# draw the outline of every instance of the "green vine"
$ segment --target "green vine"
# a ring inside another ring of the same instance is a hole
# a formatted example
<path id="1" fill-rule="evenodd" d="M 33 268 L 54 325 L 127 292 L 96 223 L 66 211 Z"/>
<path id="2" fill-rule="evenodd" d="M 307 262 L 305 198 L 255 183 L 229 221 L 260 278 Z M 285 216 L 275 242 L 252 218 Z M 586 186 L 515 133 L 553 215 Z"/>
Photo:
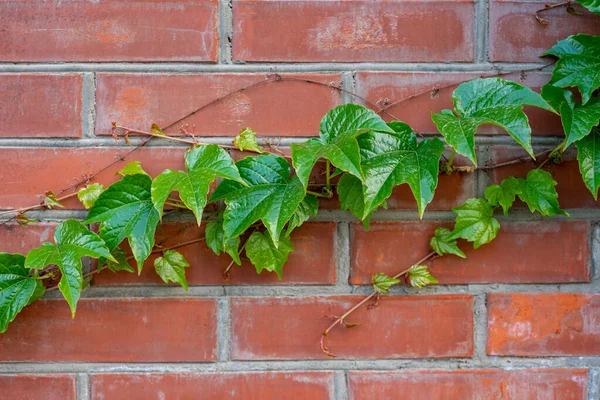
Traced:
<path id="1" fill-rule="evenodd" d="M 572 143 L 576 146 L 583 181 L 596 199 L 600 182 L 600 98 L 597 94 L 600 83 L 600 37 L 580 34 L 562 40 L 544 54 L 558 58 L 549 83 L 542 88 L 541 95 L 517 83 L 495 77 L 477 79 L 459 84 L 453 94 L 454 108 L 431 115 L 442 137 L 421 138 L 407 123 L 399 121 L 385 122 L 378 113 L 387 113 L 388 105 L 377 112 L 356 104 L 346 104 L 330 110 L 321 120 L 319 136 L 291 146 L 291 156 L 286 156 L 274 146 L 260 147 L 253 129 L 243 129 L 230 146 L 201 143 L 192 135 L 190 139 L 168 135 L 155 123 L 146 131 L 113 124 L 113 137 L 129 142 L 129 136 L 146 136 L 149 140 L 156 137 L 190 145 L 185 154 L 185 171 L 166 170 L 151 178 L 137 161 L 127 164 L 120 172 L 122 178 L 108 187 L 92 182 L 96 174 L 86 178 L 86 185 L 74 193 L 62 196 L 47 192 L 39 205 L 1 212 L 22 225 L 36 222 L 25 215 L 28 210 L 62 207 L 61 201 L 76 196 L 89 212 L 82 223 L 71 218 L 55 228 L 54 243 L 45 243 L 25 255 L 0 253 L 0 333 L 4 332 L 22 309 L 43 296 L 45 291 L 59 289 L 74 315 L 82 290 L 94 275 L 106 270 L 135 272 L 129 263 L 134 260 L 139 274 L 151 254 L 161 253 L 154 263 L 155 270 L 164 282 L 178 283 L 187 291 L 185 272 L 190 265 L 177 248 L 202 241 L 217 255 L 225 253 L 232 259 L 226 273 L 247 258 L 258 271 L 275 272 L 281 279 L 288 256 L 294 249 L 290 238 L 294 231 L 318 212 L 319 198 L 330 198 L 337 192 L 342 210 L 348 210 L 368 227 L 370 219 L 378 209 L 385 207 L 394 187 L 407 183 L 414 196 L 420 218 L 433 198 L 440 173 L 469 172 L 525 161 L 521 159 L 478 168 L 475 146 L 475 134 L 480 126 L 492 124 L 501 127 L 534 158 L 529 122 L 523 110 L 524 106 L 536 107 L 561 116 L 566 139 L 547 155 L 525 179 L 510 177 L 487 188 L 482 198 L 472 198 L 453 210 L 457 215 L 453 229 L 438 228 L 431 240 L 431 252 L 393 277 L 377 274 L 373 276 L 373 293 L 333 322 L 321 337 L 321 350 L 331 356 L 335 356 L 325 344 L 325 337 L 338 325 L 355 326 L 345 320 L 354 311 L 402 282 L 418 288 L 437 283 L 426 265 L 434 258 L 449 254 L 465 258 L 457 240 L 469 241 L 477 248 L 493 240 L 500 230 L 500 223 L 494 216 L 499 209 L 506 215 L 517 198 L 542 216 L 569 215 L 559 205 L 554 179 L 544 167 L 561 161 L 561 155 Z M 155 242 L 155 231 L 166 213 L 190 210 L 199 226 L 206 221 L 205 237 L 166 248 Z M 98 269 L 83 274 L 82 257 L 98 258 Z M 473 167 L 457 167 L 453 165 L 456 152 L 472 161 Z M 235 162 L 229 152 L 234 149 L 253 154 Z M 324 184 L 313 180 L 321 165 L 325 163 Z M 219 211 L 207 217 L 203 211 L 209 203 L 215 203 Z M 592 11 L 600 13 L 594 2 L 581 1 Z M 448 160 L 442 155 L 448 145 L 452 151 Z M 97 234 L 88 228 L 88 224 L 99 224 Z M 59 284 L 46 286 L 44 282 L 57 280 Z M 130 253 L 123 247 L 126 239 Z"/>

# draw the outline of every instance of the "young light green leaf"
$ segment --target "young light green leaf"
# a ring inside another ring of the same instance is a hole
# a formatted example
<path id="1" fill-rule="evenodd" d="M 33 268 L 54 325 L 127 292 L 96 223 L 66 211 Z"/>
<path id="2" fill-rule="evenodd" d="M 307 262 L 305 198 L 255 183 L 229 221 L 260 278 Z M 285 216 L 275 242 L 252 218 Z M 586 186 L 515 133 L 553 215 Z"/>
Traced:
<path id="1" fill-rule="evenodd" d="M 437 279 L 431 275 L 429 271 L 427 266 L 423 265 L 413 265 L 409 270 L 407 275 L 409 284 L 413 287 L 421 288 L 428 285 L 440 283 Z"/>
<path id="2" fill-rule="evenodd" d="M 151 197 L 151 190 L 152 180 L 148 175 L 142 174 L 124 176 L 122 180 L 114 183 L 102 193 L 91 208 L 85 221 L 86 224 L 97 222 L 101 223 L 99 230 L 100 236 L 112 252 L 127 237 L 138 267 L 138 273 L 141 273 L 143 263 L 149 256 L 154 245 L 155 230 L 160 218 L 158 212 L 154 207 Z"/>
<path id="3" fill-rule="evenodd" d="M 105 265 L 111 271 L 116 273 L 122 271 L 133 273 L 134 271 L 128 261 L 126 252 L 119 246 L 114 250 L 111 253 L 115 261 L 107 260 L 103 258 L 99 260 L 98 264 L 101 266 Z"/>
<path id="4" fill-rule="evenodd" d="M 318 208 L 319 204 L 318 199 L 314 196 L 310 195 L 306 195 L 300 203 L 298 207 L 290 219 L 287 227 L 286 234 L 289 235 L 295 229 L 301 226 L 305 222 L 312 216 L 316 216 L 318 212 Z"/>
<path id="5" fill-rule="evenodd" d="M 475 250 L 482 245 L 491 242 L 496 236 L 500 228 L 500 224 L 493 216 L 493 208 L 486 199 L 472 198 L 459 207 L 453 208 L 453 211 L 457 214 L 455 226 L 451 236 L 447 239 L 452 240 L 462 238 L 474 243 Z"/>
<path id="6" fill-rule="evenodd" d="M 248 239 L 245 246 L 246 255 L 254 266 L 259 274 L 264 270 L 271 272 L 276 272 L 279 278 L 282 279 L 282 275 L 283 267 L 287 261 L 289 253 L 294 250 L 291 241 L 287 235 L 282 234 L 279 240 L 279 246 L 276 247 L 270 236 L 260 232 L 254 232 Z"/>
<path id="7" fill-rule="evenodd" d="M 151 126 L 151 133 L 155 136 L 166 136 L 158 124 L 154 123 Z"/>
<path id="8" fill-rule="evenodd" d="M 249 150 L 259 153 L 263 152 L 257 142 L 256 137 L 256 132 L 250 128 L 246 128 L 241 130 L 239 134 L 235 137 L 233 142 L 236 147 L 238 147 L 241 151 L 245 151 Z"/>
<path id="9" fill-rule="evenodd" d="M 501 206 L 503 210 L 504 215 L 507 215 L 509 209 L 515 201 L 516 196 L 522 193 L 522 185 L 519 179 L 511 176 L 503 180 L 499 186 L 498 184 L 490 185 L 485 191 L 484 196 L 492 206 Z"/>
<path id="10" fill-rule="evenodd" d="M 404 183 L 408 184 L 417 202 L 419 214 L 422 218 L 425 208 L 431 201 L 438 183 L 439 161 L 444 150 L 444 144 L 440 139 L 436 138 L 425 139 L 417 144 L 416 136 L 408 125 L 398 121 L 388 123 L 393 133 L 371 131 L 359 136 L 358 141 L 361 153 L 362 165 L 364 177 L 363 191 L 365 204 L 362 219 L 366 218 L 384 201 L 390 196 L 394 187 Z"/>
<path id="11" fill-rule="evenodd" d="M 531 145 L 531 129 L 526 115 L 523 111 L 523 106 L 533 106 L 552 111 L 552 107 L 538 94 L 527 88 L 516 83 L 497 78 L 480 78 L 462 84 L 453 92 L 454 110 L 443 110 L 437 114 L 432 114 L 432 119 L 438 129 L 446 139 L 447 143 L 459 153 L 469 158 L 477 165 L 474 143 L 474 137 L 477 129 L 480 125 L 489 124 L 496 125 L 506 130 L 529 154 L 533 156 L 533 151 Z"/>
<path id="12" fill-rule="evenodd" d="M 400 280 L 388 276 L 384 273 L 378 273 L 372 276 L 372 284 L 374 291 L 380 294 L 387 293 L 391 286 L 398 284 Z"/>
<path id="13" fill-rule="evenodd" d="M 58 226 L 55 231 L 54 240 L 56 244 L 44 243 L 41 247 L 31 250 L 27 255 L 25 262 L 25 268 L 42 269 L 48 265 L 57 265 L 62 274 L 58 287 L 69 305 L 74 318 L 77 303 L 80 297 L 83 282 L 81 258 L 87 256 L 95 258 L 103 258 L 115 261 L 104 241 L 97 235 L 89 230 L 81 223 L 73 219 L 69 219 Z"/>
<path id="14" fill-rule="evenodd" d="M 31 219 L 23 212 L 18 212 L 14 217 L 17 223 L 21 226 L 27 227 L 29 224 L 37 222 L 39 220 Z"/>
<path id="15" fill-rule="evenodd" d="M 57 208 L 64 208 L 64 205 L 61 204 L 54 193 L 50 191 L 47 191 L 42 201 L 44 206 L 44 208 L 48 209 Z"/>
<path id="16" fill-rule="evenodd" d="M 205 235 L 207 246 L 218 256 L 223 251 L 231 256 L 231 257 L 237 265 L 241 265 L 239 253 L 240 238 L 239 237 L 225 239 L 223 227 L 223 220 L 211 221 L 206 226 Z"/>
<path id="17" fill-rule="evenodd" d="M 128 163 L 124 168 L 114 175 L 118 175 L 125 176 L 130 175 L 143 174 L 148 175 L 143 169 L 140 161 L 135 161 Z"/>
<path id="18" fill-rule="evenodd" d="M 391 133 L 391 130 L 377 114 L 367 108 L 353 104 L 346 104 L 335 108 L 328 112 L 321 121 L 319 138 L 311 138 L 306 142 L 299 144 L 294 143 L 291 147 L 292 153 L 292 161 L 298 177 L 306 188 L 309 176 L 316 162 L 321 158 L 326 158 L 336 167 L 353 175 L 362 180 L 363 176 L 361 171 L 359 147 L 356 139 L 357 135 L 366 131 L 377 130 Z"/>
<path id="19" fill-rule="evenodd" d="M 91 208 L 96 200 L 105 189 L 103 185 L 99 183 L 90 183 L 86 187 L 79 189 L 77 196 L 79 200 L 83 205 L 87 209 Z"/>
<path id="20" fill-rule="evenodd" d="M 526 179 L 519 179 L 521 190 L 518 194 L 519 198 L 528 205 L 531 212 L 537 211 L 544 216 L 550 216 L 562 214 L 568 216 L 567 212 L 559 208 L 558 197 L 555 187 L 557 182 L 553 180 L 552 175 L 544 170 L 536 169 L 529 172 Z"/>
<path id="21" fill-rule="evenodd" d="M 305 190 L 297 175 L 290 179 L 290 167 L 286 160 L 282 157 L 270 154 L 255 156 L 251 162 L 237 163 L 242 178 L 248 186 L 240 189 L 232 189 L 236 185 L 229 184 L 223 189 L 219 186 L 215 192 L 216 196 L 225 195 L 226 208 L 223 216 L 225 237 L 232 238 L 240 235 L 254 223 L 260 220 L 264 223 L 277 248 L 281 231 L 294 213 L 305 196 Z"/>
<path id="22" fill-rule="evenodd" d="M 600 127 L 597 127 L 592 130 L 592 133 L 575 143 L 578 151 L 577 157 L 580 171 L 586 186 L 590 191 L 596 201 L 598 198 L 598 189 L 600 186 Z"/>
<path id="23" fill-rule="evenodd" d="M 552 75 L 551 84 L 558 87 L 577 87 L 581 93 L 583 104 L 586 104 L 590 99 L 594 91 L 600 87 L 600 36 L 595 36 L 583 34 L 577 34 L 560 41 L 543 55 L 553 55 L 559 58 L 553 71 Z"/>
<path id="24" fill-rule="evenodd" d="M 452 233 L 451 231 L 445 228 L 439 228 L 435 230 L 434 237 L 431 238 L 430 243 L 431 248 L 439 255 L 441 256 L 445 254 L 452 254 L 458 256 L 462 258 L 466 258 L 465 254 L 461 251 L 457 244 L 456 239 L 451 239 Z"/>
<path id="25" fill-rule="evenodd" d="M 162 257 L 159 257 L 155 260 L 154 265 L 157 273 L 165 283 L 173 282 L 178 283 L 187 291 L 188 290 L 188 286 L 185 275 L 185 268 L 188 268 L 190 265 L 182 254 L 175 250 L 167 250 Z"/>
<path id="26" fill-rule="evenodd" d="M 207 202 L 207 196 L 210 185 L 217 177 L 235 181 L 242 182 L 238 169 L 229 155 L 216 144 L 197 146 L 186 155 L 186 172 L 167 169 L 153 180 L 151 191 L 152 201 L 156 209 L 162 217 L 164 204 L 173 191 L 178 191 L 182 202 L 195 214 L 198 225 L 201 224 L 203 210 Z"/>
<path id="27" fill-rule="evenodd" d="M 564 150 L 571 144 L 581 139 L 590 133 L 593 127 L 600 123 L 600 98 L 592 98 L 584 105 L 575 101 L 571 92 L 567 90 L 547 84 L 543 87 L 541 92 L 543 97 L 560 113 L 563 127 L 566 136 Z"/>
<path id="28" fill-rule="evenodd" d="M 588 9 L 589 11 L 594 12 L 599 15 L 600 15 L 600 0 L 575 0 L 579 3 Z"/>
<path id="29" fill-rule="evenodd" d="M 24 307 L 30 304 L 30 300 L 35 294 L 38 284 L 42 281 L 37 281 L 31 275 L 31 270 L 24 267 L 25 257 L 20 254 L 16 254 L 0 253 L 0 333 L 6 332 L 8 325 Z"/>

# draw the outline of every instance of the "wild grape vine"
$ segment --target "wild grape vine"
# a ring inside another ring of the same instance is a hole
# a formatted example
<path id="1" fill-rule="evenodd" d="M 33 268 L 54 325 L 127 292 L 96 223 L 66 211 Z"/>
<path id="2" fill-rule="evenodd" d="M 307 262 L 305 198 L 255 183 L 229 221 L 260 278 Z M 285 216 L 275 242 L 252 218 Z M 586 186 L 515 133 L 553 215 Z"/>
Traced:
<path id="1" fill-rule="evenodd" d="M 476 166 L 475 135 L 480 126 L 492 124 L 502 128 L 533 157 L 530 126 L 523 106 L 537 107 L 561 116 L 566 138 L 549 156 L 553 161 L 573 143 L 576 147 L 583 181 L 596 199 L 600 184 L 600 74 L 600 37 L 580 34 L 561 41 L 544 54 L 558 58 L 550 81 L 539 94 L 517 83 L 499 78 L 483 78 L 463 83 L 453 92 L 454 108 L 431 115 L 442 137 L 419 138 L 410 126 L 400 121 L 385 122 L 377 113 L 360 105 L 348 104 L 334 108 L 323 117 L 319 129 L 319 136 L 291 146 L 291 158 L 259 147 L 254 130 L 244 128 L 234 140 L 232 146 L 200 143 L 169 136 L 154 123 L 147 132 L 114 125 L 114 134 L 118 137 L 139 134 L 190 143 L 185 155 L 185 170 L 166 170 L 154 178 L 150 177 L 139 162 L 130 163 L 120 171 L 122 178 L 106 188 L 98 183 L 91 183 L 78 191 L 77 196 L 89 213 L 82 223 L 71 218 L 55 228 L 54 243 L 46 243 L 24 255 L 0 253 L 0 333 L 4 332 L 22 309 L 44 295 L 46 279 L 60 277 L 58 287 L 74 315 L 82 289 L 93 275 L 104 270 L 135 272 L 129 262 L 134 260 L 138 275 L 151 253 L 163 253 L 154 261 L 154 268 L 163 281 L 178 283 L 187 290 L 185 271 L 191 264 L 174 248 L 156 250 L 155 234 L 166 209 L 191 210 L 198 225 L 206 222 L 205 243 L 217 256 L 225 252 L 237 266 L 246 257 L 258 271 L 275 272 L 281 279 L 289 253 L 294 250 L 290 237 L 294 231 L 318 212 L 319 199 L 332 197 L 335 189 L 343 210 L 348 210 L 367 227 L 377 209 L 385 208 L 394 187 L 407 183 L 414 196 L 420 218 L 434 197 L 440 171 L 454 171 L 453 159 L 456 153 L 463 155 Z M 339 318 L 325 331 L 321 345 L 324 352 L 333 356 L 323 340 L 333 327 L 344 324 L 349 314 L 370 299 L 384 293 L 403 280 L 415 288 L 437 283 L 425 263 L 433 258 L 448 254 L 465 258 L 457 240 L 467 240 L 476 248 L 492 241 L 500 231 L 500 222 L 493 216 L 500 209 L 506 214 L 517 198 L 542 216 L 568 215 L 559 205 L 554 181 L 543 162 L 524 179 L 511 177 L 487 188 L 483 197 L 470 199 L 453 209 L 456 215 L 454 229 L 438 228 L 431 241 L 432 252 L 394 277 L 378 274 L 373 277 L 373 294 Z M 316 164 L 325 163 L 325 184 L 316 186 L 313 178 Z M 83 274 L 82 257 L 98 258 L 98 270 Z M 61 207 L 61 199 L 48 192 L 44 200 L 45 208 Z M 235 162 L 228 151 L 231 147 L 252 154 Z M 218 214 L 207 219 L 204 210 L 209 203 L 220 205 Z M 14 210 L 23 226 L 31 222 L 21 210 Z M 97 232 L 87 228 L 91 224 L 98 224 Z M 443 155 L 448 146 L 451 155 L 447 158 Z"/>

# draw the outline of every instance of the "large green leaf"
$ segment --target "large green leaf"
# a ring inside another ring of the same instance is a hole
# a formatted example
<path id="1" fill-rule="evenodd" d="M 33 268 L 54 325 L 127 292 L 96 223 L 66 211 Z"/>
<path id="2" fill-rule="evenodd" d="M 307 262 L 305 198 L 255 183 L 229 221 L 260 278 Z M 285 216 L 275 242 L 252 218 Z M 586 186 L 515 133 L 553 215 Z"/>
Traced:
<path id="1" fill-rule="evenodd" d="M 175 250 L 167 250 L 162 257 L 156 258 L 154 265 L 157 273 L 165 283 L 173 282 L 178 283 L 187 291 L 188 290 L 188 286 L 185 275 L 185 268 L 191 266 L 182 254 Z"/>
<path id="2" fill-rule="evenodd" d="M 558 197 L 555 187 L 557 182 L 553 180 L 552 175 L 544 170 L 536 169 L 529 172 L 526 179 L 519 179 L 521 189 L 518 195 L 521 200 L 527 204 L 531 212 L 537 211 L 544 216 L 550 216 L 562 214 L 568 216 L 567 212 L 559 208 Z"/>
<path id="3" fill-rule="evenodd" d="M 115 261 L 104 241 L 97 235 L 86 228 L 83 224 L 76 220 L 70 219 L 60 224 L 55 230 L 54 239 L 56 244 L 44 243 L 41 247 L 31 250 L 28 254 L 25 261 L 25 268 L 42 269 L 48 265 L 58 265 L 62 275 L 58 287 L 70 306 L 73 317 L 75 314 L 76 306 L 79 299 L 83 283 L 81 258 L 87 256 L 95 258 L 103 257 L 109 260 Z"/>
<path id="4" fill-rule="evenodd" d="M 203 145 L 193 148 L 186 156 L 186 172 L 168 169 L 164 171 L 153 181 L 151 189 L 152 201 L 157 211 L 162 215 L 164 204 L 173 191 L 178 191 L 181 199 L 188 208 L 192 210 L 199 226 L 201 222 L 203 210 L 207 202 L 207 196 L 210 185 L 217 177 L 242 182 L 237 168 L 229 155 L 217 145 Z"/>
<path id="5" fill-rule="evenodd" d="M 101 194 L 92 207 L 84 223 L 100 222 L 99 234 L 111 251 L 115 248 L 127 237 L 138 267 L 138 273 L 141 273 L 143 263 L 149 256 L 154 245 L 155 230 L 160 218 L 159 214 L 152 203 L 151 194 L 152 179 L 147 175 L 143 174 L 125 175 L 123 179 L 113 184 Z"/>
<path id="6" fill-rule="evenodd" d="M 281 232 L 294 213 L 305 196 L 305 189 L 297 175 L 290 179 L 290 166 L 283 157 L 270 154 L 253 157 L 252 161 L 237 164 L 242 178 L 248 187 L 235 188 L 234 184 L 228 184 L 223 190 L 222 183 L 214 194 L 218 197 L 224 194 L 227 207 L 223 215 L 225 238 L 231 238 L 238 236 L 253 224 L 259 220 L 263 222 L 270 234 L 276 247 L 278 247 L 279 237 Z"/>
<path id="7" fill-rule="evenodd" d="M 292 143 L 292 161 L 298 176 L 306 188 L 309 176 L 315 163 L 321 158 L 328 159 L 334 166 L 355 176 L 362 179 L 359 148 L 355 137 L 361 133 L 371 130 L 378 130 L 389 132 L 390 128 L 386 124 L 376 113 L 364 107 L 353 104 L 346 104 L 335 108 L 328 112 L 321 120 L 319 138 L 312 138 L 301 144 Z"/>
<path id="8" fill-rule="evenodd" d="M 500 185 L 496 184 L 488 186 L 485 191 L 484 196 L 489 201 L 492 206 L 501 206 L 503 210 L 504 215 L 507 215 L 509 209 L 514 202 L 517 195 L 522 193 L 522 185 L 521 180 L 511 176 L 503 180 Z"/>
<path id="9" fill-rule="evenodd" d="M 533 151 L 531 145 L 531 129 L 526 115 L 523 111 L 523 106 L 533 106 L 553 111 L 551 106 L 538 94 L 527 88 L 516 83 L 498 78 L 480 78 L 462 84 L 453 92 L 454 110 L 443 110 L 437 114 L 432 114 L 432 119 L 441 133 L 445 136 L 447 143 L 459 153 L 469 158 L 477 165 L 474 143 L 474 137 L 477 129 L 480 125 L 489 124 L 500 126 L 533 156 Z"/>
<path id="10" fill-rule="evenodd" d="M 13 321 L 16 316 L 23 308 L 29 304 L 31 299 L 35 296 L 35 292 L 41 288 L 43 294 L 43 288 L 42 281 L 35 279 L 31 274 L 31 270 L 24 267 L 25 255 L 17 254 L 0 253 L 0 333 L 4 333 L 7 329 L 8 324 Z"/>
<path id="11" fill-rule="evenodd" d="M 600 123 L 600 98 L 591 98 L 585 105 L 575 101 L 571 92 L 561 88 L 550 85 L 545 85 L 541 92 L 543 97 L 560 113 L 562 122 L 566 137 L 564 148 L 565 149 L 572 143 L 576 142 L 590 133 L 592 128 Z"/>
<path id="12" fill-rule="evenodd" d="M 317 197 L 310 195 L 306 195 L 300 203 L 298 207 L 290 219 L 287 227 L 286 234 L 288 235 L 295 229 L 301 226 L 305 222 L 312 216 L 316 216 L 318 212 L 319 203 Z"/>
<path id="13" fill-rule="evenodd" d="M 206 226 L 205 232 L 206 244 L 216 255 L 220 255 L 222 251 L 223 251 L 230 255 L 237 265 L 241 265 L 239 253 L 240 238 L 238 237 L 226 239 L 224 234 L 223 221 L 219 220 L 220 221 L 211 221 Z"/>
<path id="14" fill-rule="evenodd" d="M 600 0 L 575 0 L 579 3 L 588 9 L 589 11 L 594 12 L 599 15 L 600 15 Z"/>
<path id="15" fill-rule="evenodd" d="M 577 157 L 581 174 L 586 185 L 596 200 L 598 197 L 598 189 L 600 186 L 600 127 L 597 127 L 592 130 L 592 133 L 575 143 L 578 151 Z"/>
<path id="16" fill-rule="evenodd" d="M 439 228 L 435 230 L 434 236 L 430 241 L 430 246 L 437 254 L 441 256 L 445 254 L 452 254 L 458 256 L 462 258 L 466 258 L 465 254 L 461 251 L 457 244 L 456 239 L 450 239 L 452 236 L 452 232 L 445 228 Z"/>
<path id="17" fill-rule="evenodd" d="M 387 209 L 387 204 L 384 200 L 379 206 L 374 208 L 368 215 L 364 216 L 365 202 L 363 188 L 363 183 L 357 178 L 352 175 L 345 173 L 339 180 L 336 188 L 340 202 L 340 208 L 343 210 L 348 210 L 357 218 L 362 220 L 365 229 L 369 229 L 370 219 L 378 207 L 382 207 Z"/>
<path id="18" fill-rule="evenodd" d="M 444 149 L 444 144 L 440 139 L 436 138 L 425 139 L 417 144 L 416 136 L 410 127 L 404 123 L 397 121 L 389 124 L 394 133 L 370 131 L 358 137 L 358 142 L 360 147 L 364 180 L 363 190 L 364 194 L 364 207 L 362 219 L 370 214 L 386 199 L 390 196 L 394 187 L 404 183 L 408 184 L 417 202 L 419 214 L 422 218 L 425 208 L 431 201 L 438 183 L 439 161 Z"/>
<path id="19" fill-rule="evenodd" d="M 453 211 L 457 214 L 455 226 L 452 235 L 448 238 L 449 240 L 462 238 L 474 243 L 475 249 L 484 244 L 491 242 L 496 236 L 500 228 L 500 224 L 493 216 L 493 208 L 486 199 L 472 198 L 459 207 L 453 208 Z"/>
<path id="20" fill-rule="evenodd" d="M 550 83 L 555 86 L 562 87 L 577 87 L 581 93 L 583 104 L 586 104 L 590 99 L 594 91 L 600 87 L 600 36 L 595 36 L 583 34 L 578 34 L 567 38 L 560 41 L 543 55 L 553 55 L 559 58 L 553 71 L 552 78 Z"/>
<path id="21" fill-rule="evenodd" d="M 269 235 L 259 232 L 254 232 L 248 239 L 245 246 L 246 255 L 254 266 L 259 274 L 264 270 L 277 273 L 280 280 L 282 276 L 283 267 L 287 261 L 289 253 L 294 250 L 289 236 L 282 234 L 279 240 L 279 245 L 277 248 Z"/>

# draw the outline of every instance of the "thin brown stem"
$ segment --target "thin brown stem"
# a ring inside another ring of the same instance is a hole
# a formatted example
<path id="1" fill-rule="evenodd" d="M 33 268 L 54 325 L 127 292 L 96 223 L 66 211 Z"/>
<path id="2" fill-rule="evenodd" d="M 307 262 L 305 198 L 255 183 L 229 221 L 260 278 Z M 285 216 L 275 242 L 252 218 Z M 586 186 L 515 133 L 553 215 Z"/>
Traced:
<path id="1" fill-rule="evenodd" d="M 19 214 L 24 212 L 33 210 L 37 209 L 41 209 L 45 207 L 43 203 L 18 209 L 8 210 L 0 212 L 0 216 L 2 215 L 13 214 L 11 213 Z M 59 203 L 60 202 L 73 197 L 78 195 L 77 194 L 77 193 L 73 193 L 68 195 L 60 197 L 56 199 Z"/>
<path id="2" fill-rule="evenodd" d="M 572 6 L 572 2 L 573 1 L 569 0 L 568 1 L 564 1 L 559 3 L 551 4 L 546 4 L 543 9 L 538 9 L 534 14 L 537 21 L 543 25 L 547 25 L 548 21 L 545 19 L 540 17 L 540 13 L 548 11 L 555 8 L 562 7 L 570 7 Z"/>
<path id="3" fill-rule="evenodd" d="M 338 325 L 343 325 L 346 318 L 374 297 L 378 295 L 379 292 L 373 291 L 370 295 L 366 297 L 350 309 L 344 313 L 341 317 L 338 317 L 322 334 L 320 341 L 320 347 L 323 353 L 324 353 L 330 357 L 337 357 L 325 345 L 325 338 L 329 333 L 332 329 Z M 412 265 L 418 265 L 423 263 L 431 259 L 438 254 L 434 250 Z M 410 271 L 410 267 L 400 272 L 393 277 L 393 279 L 397 279 L 406 274 Z"/>

